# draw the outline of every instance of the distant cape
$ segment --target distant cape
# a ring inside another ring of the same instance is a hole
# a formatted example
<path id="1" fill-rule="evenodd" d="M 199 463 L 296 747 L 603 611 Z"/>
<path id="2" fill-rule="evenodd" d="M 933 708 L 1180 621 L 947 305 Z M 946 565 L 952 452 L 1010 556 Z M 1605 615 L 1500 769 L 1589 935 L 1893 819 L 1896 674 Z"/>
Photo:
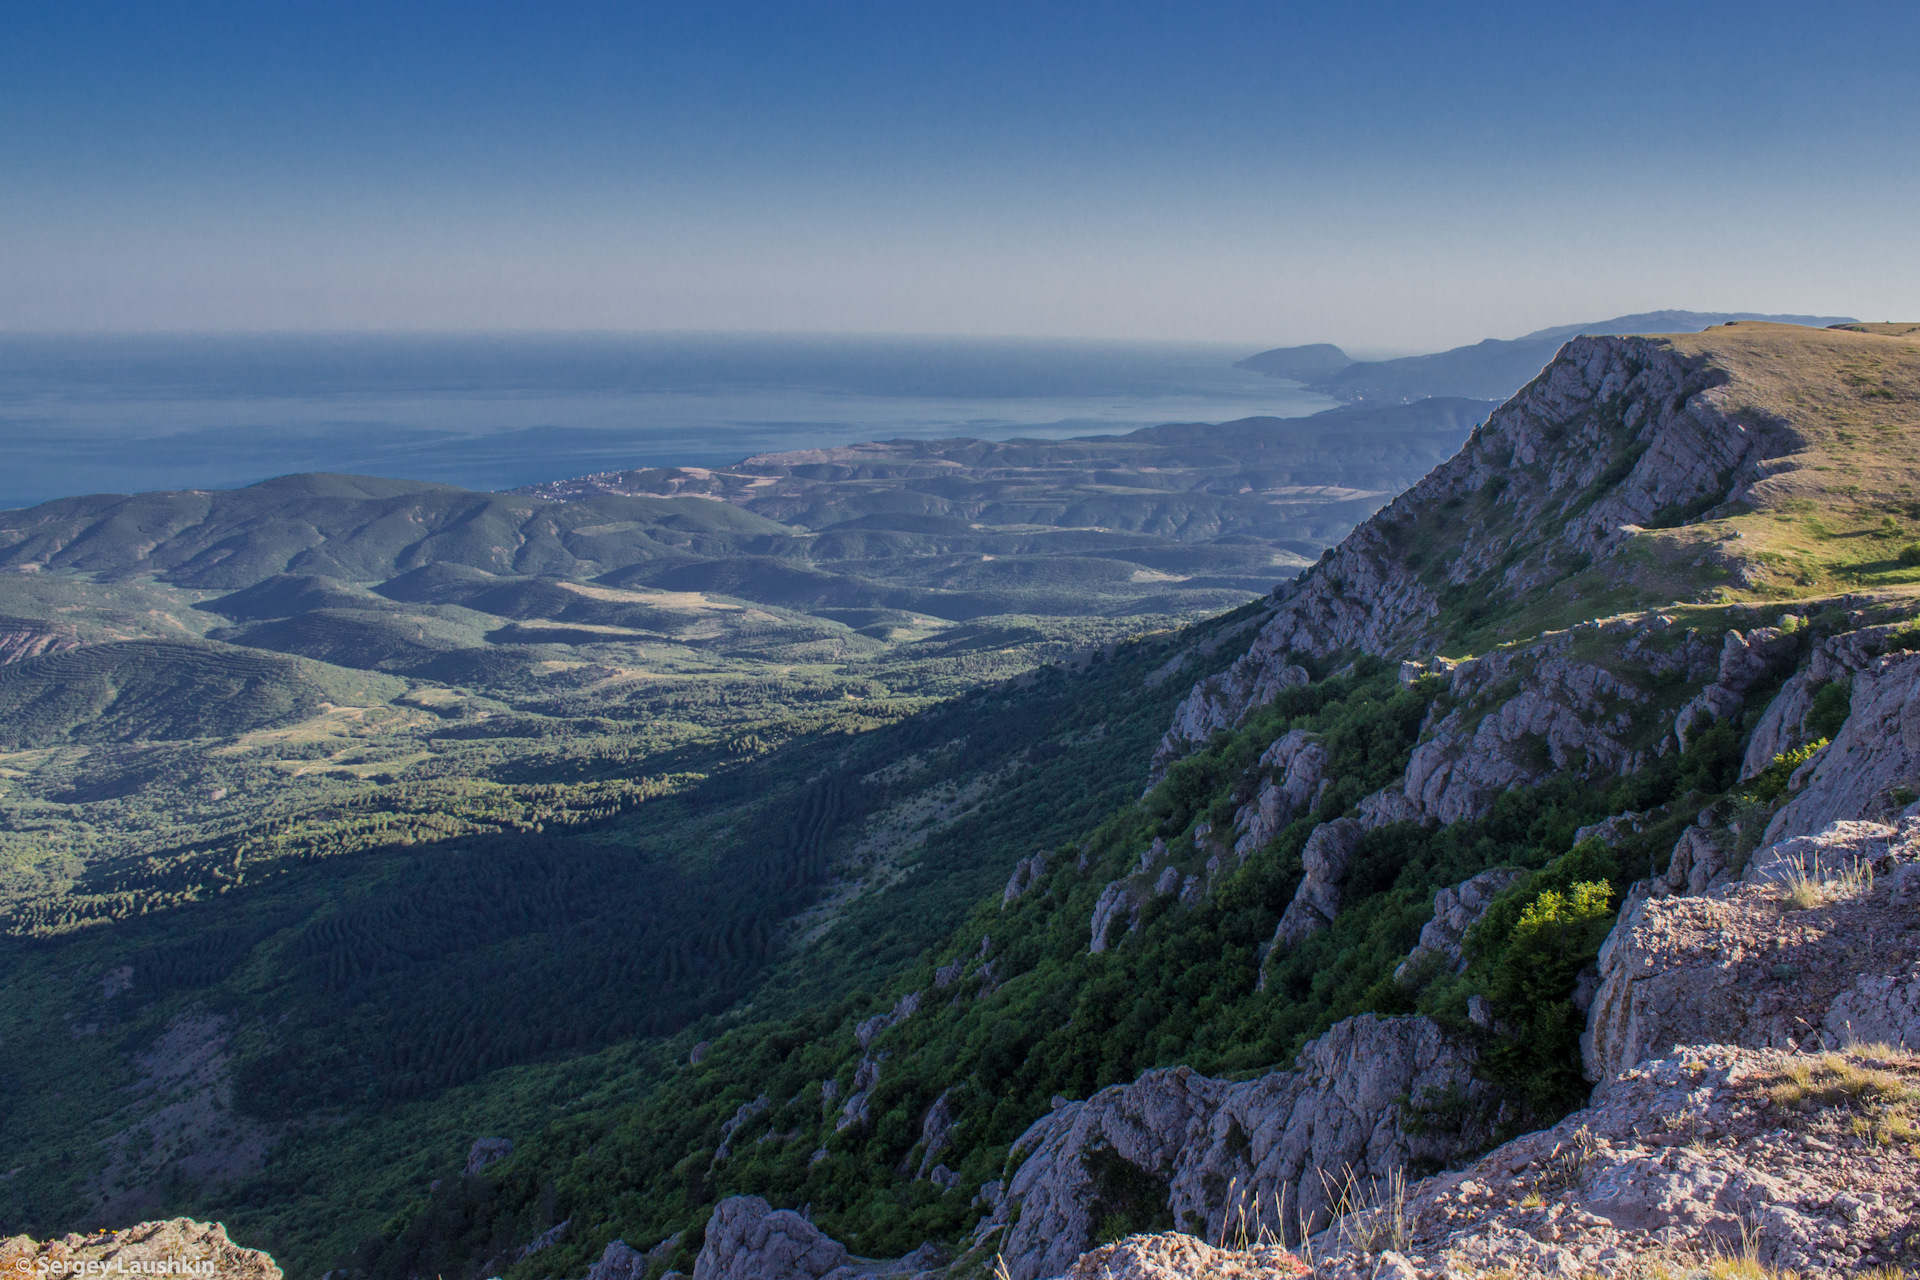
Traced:
<path id="1" fill-rule="evenodd" d="M 1601 336 L 1693 332 L 1733 321 L 1762 321 L 1820 327 L 1853 322 L 1853 317 L 1700 312 L 1666 310 L 1538 330 L 1513 340 L 1490 340 L 1437 353 L 1382 361 L 1355 361 L 1331 343 L 1272 349 L 1238 362 L 1234 366 L 1301 383 L 1312 390 L 1346 401 L 1408 402 L 1437 395 L 1503 401 L 1529 382 L 1552 358 L 1565 341 L 1582 333 Z"/>

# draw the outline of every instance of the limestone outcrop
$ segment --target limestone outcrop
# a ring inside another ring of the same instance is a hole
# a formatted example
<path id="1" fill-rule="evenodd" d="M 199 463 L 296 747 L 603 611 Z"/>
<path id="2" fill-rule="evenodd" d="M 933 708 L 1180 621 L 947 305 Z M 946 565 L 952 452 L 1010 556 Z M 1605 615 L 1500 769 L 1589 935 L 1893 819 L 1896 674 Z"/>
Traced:
<path id="1" fill-rule="evenodd" d="M 1717 1044 L 1790 1049 L 1844 1045 L 1865 1037 L 1849 1021 L 1859 1015 L 1865 991 L 1902 988 L 1920 964 L 1920 932 L 1909 928 L 1920 900 L 1920 818 L 1908 818 L 1897 827 L 1841 821 L 1816 837 L 1801 838 L 1755 853 L 1744 879 L 1682 896 L 1631 895 L 1598 958 L 1601 980 L 1582 1043 L 1587 1076 L 1607 1090 L 1616 1076 L 1679 1045 Z"/>
<path id="2" fill-rule="evenodd" d="M 1697 730 L 1717 720 L 1733 719 L 1743 708 L 1748 693 L 1798 656 L 1800 618 L 1788 614 L 1782 621 L 1792 625 L 1755 628 L 1746 635 L 1735 629 L 1726 632 L 1716 678 L 1686 703 L 1675 716 L 1673 732 L 1683 748 Z"/>
<path id="3" fill-rule="evenodd" d="M 1769 842 L 1816 832 L 1840 819 L 1884 819 L 1912 802 L 1920 790 L 1920 654 L 1903 652 L 1872 659 L 1853 679 L 1848 718 L 1830 745 L 1796 775 L 1797 793 L 1771 820 L 1764 838 Z"/>
<path id="4" fill-rule="evenodd" d="M 83 1236 L 74 1234 L 38 1242 L 24 1235 L 0 1239 L 0 1276 L 64 1276 L 130 1274 L 193 1276 L 209 1280 L 282 1280 L 282 1270 L 267 1253 L 234 1245 L 222 1224 L 178 1218 Z"/>
<path id="5" fill-rule="evenodd" d="M 1517 651 L 1502 651 L 1457 666 L 1449 681 L 1448 700 L 1453 704 L 1411 754 L 1401 791 L 1420 816 L 1445 823 L 1485 817 L 1497 795 L 1510 788 L 1537 783 L 1555 771 L 1571 770 L 1593 776 L 1620 775 L 1643 766 L 1647 757 L 1627 744 L 1638 708 L 1650 700 L 1638 686 L 1597 663 L 1577 658 L 1570 652 L 1590 629 L 1581 627 Z"/>
<path id="6" fill-rule="evenodd" d="M 1346 1020 L 1306 1047 L 1293 1069 L 1238 1084 L 1212 1079 L 1182 1068 L 1148 1072 L 1131 1084 L 1111 1087 L 1082 1102 L 1062 1101 L 1016 1141 L 1010 1161 L 1017 1167 L 992 1215 L 981 1223 L 975 1243 L 992 1245 L 1004 1259 L 1012 1280 L 1036 1280 L 1065 1272 L 1086 1249 L 1103 1212 L 1101 1187 L 1090 1167 L 1103 1159 L 1123 1161 L 1145 1179 L 1166 1185 L 1166 1208 L 1176 1225 L 1215 1240 L 1224 1222 L 1244 1209 L 1251 1224 L 1278 1227 L 1278 1198 L 1284 1197 L 1290 1222 L 1300 1213 L 1326 1221 L 1329 1189 L 1317 1171 L 1351 1169 L 1358 1178 L 1379 1178 L 1415 1159 L 1446 1161 L 1485 1139 L 1480 1133 L 1428 1134 L 1402 1114 L 1402 1101 L 1445 1096 L 1480 1098 L 1482 1087 L 1470 1077 L 1470 1059 L 1427 1018 L 1363 1016 Z"/>
<path id="7" fill-rule="evenodd" d="M 1237 811 L 1234 822 L 1236 837 L 1232 849 L 1240 862 L 1271 841 L 1288 822 L 1313 810 L 1327 785 L 1328 753 L 1317 737 L 1303 730 L 1293 730 L 1271 743 L 1260 757 L 1256 767 L 1262 779 L 1257 795 Z"/>
<path id="8" fill-rule="evenodd" d="M 1814 736 L 1805 724 L 1816 694 L 1830 683 L 1847 683 L 1884 653 L 1895 638 L 1908 630 L 1906 624 L 1882 624 L 1861 627 L 1828 637 L 1814 645 L 1805 665 L 1788 678 L 1766 707 L 1748 742 L 1741 773 L 1743 779 L 1751 778 L 1764 771 L 1775 757 L 1804 745 Z"/>
<path id="9" fill-rule="evenodd" d="M 857 1258 L 797 1212 L 774 1209 L 758 1196 L 737 1196 L 719 1201 L 708 1224 L 704 1243 L 696 1261 L 692 1280 L 902 1280 L 934 1273 L 950 1260 L 945 1252 L 929 1243 L 902 1258 L 881 1260 Z"/>
<path id="10" fill-rule="evenodd" d="M 1047 867 L 1046 854 L 1037 853 L 1016 863 L 1003 894 L 1002 906 L 1010 906 L 1044 878 Z"/>
<path id="11" fill-rule="evenodd" d="M 799 1214 L 790 1210 L 775 1210 L 758 1196 L 738 1196 L 719 1201 L 707 1226 L 704 1244 L 696 1260 L 693 1280 L 818 1280 L 846 1267 L 851 1258 L 844 1246 L 825 1235 Z"/>
<path id="12" fill-rule="evenodd" d="M 1436 1280 L 1484 1275 L 1626 1277 L 1695 1274 L 1730 1257 L 1801 1275 L 1858 1275 L 1878 1266 L 1896 1272 L 1920 1223 L 1913 1190 L 1920 1182 L 1920 1153 L 1911 1143 L 1878 1141 L 1875 1128 L 1900 1123 L 1901 1099 L 1920 1092 L 1920 1056 L 1872 1051 L 1818 1056 L 1707 1044 L 1627 1071 L 1603 1099 L 1546 1129 L 1502 1145 L 1466 1167 L 1421 1181 L 1400 1196 L 1379 1187 L 1374 1203 L 1342 1218 L 1297 1249 L 1321 1280 Z M 1215 1275 L 1294 1276 L 1274 1246 L 1246 1251 L 1191 1249 L 1163 1237 L 1137 1237 L 1087 1258 L 1107 1265 L 1075 1276 L 1193 1280 Z"/>
<path id="13" fill-rule="evenodd" d="M 1433 917 L 1423 928 L 1418 943 L 1396 970 L 1394 976 L 1397 982 L 1410 985 L 1422 974 L 1436 968 L 1455 973 L 1463 972 L 1467 963 L 1462 949 L 1467 931 L 1482 918 L 1497 896 L 1528 873 L 1518 868 L 1496 868 L 1480 873 L 1457 885 L 1439 890 L 1435 896 Z"/>
<path id="14" fill-rule="evenodd" d="M 1168 763 L 1208 740 L 1212 733 L 1237 726 L 1249 712 L 1272 701 L 1282 690 L 1309 684 L 1309 673 L 1293 664 L 1244 665 L 1238 661 L 1233 667 L 1197 683 L 1187 697 L 1176 707 L 1173 719 L 1155 753 L 1152 776 L 1156 782 Z"/>
<path id="15" fill-rule="evenodd" d="M 510 1139 L 498 1137 L 484 1137 L 475 1140 L 468 1151 L 463 1172 L 468 1176 L 472 1176 L 489 1166 L 511 1155 L 515 1146 Z"/>
<path id="16" fill-rule="evenodd" d="M 1272 944 L 1277 948 L 1291 948 L 1332 922 L 1339 910 L 1343 889 L 1348 878 L 1351 859 L 1360 842 L 1362 828 L 1354 819 L 1342 818 L 1315 827 L 1302 849 L 1304 876 L 1276 928 Z"/>
<path id="17" fill-rule="evenodd" d="M 1654 1256 L 1698 1264 L 1749 1250 L 1767 1266 L 1826 1274 L 1905 1256 L 1903 1241 L 1920 1223 L 1911 1191 L 1920 1181 L 1920 1159 L 1903 1143 L 1884 1144 L 1853 1132 L 1853 1121 L 1875 1112 L 1877 1089 L 1894 1094 L 1920 1083 L 1920 1058 L 1852 1054 L 1823 1057 L 1707 1044 L 1627 1071 L 1601 1100 L 1550 1128 L 1511 1141 L 1464 1169 L 1418 1183 L 1398 1214 L 1357 1215 L 1314 1241 L 1320 1276 L 1371 1276 L 1378 1259 L 1353 1246 L 1359 1237 L 1391 1228 L 1415 1275 L 1471 1274 L 1503 1268 L 1521 1275 L 1634 1274 L 1637 1261 Z M 1826 1092 L 1837 1079 L 1865 1079 L 1865 1097 Z"/>

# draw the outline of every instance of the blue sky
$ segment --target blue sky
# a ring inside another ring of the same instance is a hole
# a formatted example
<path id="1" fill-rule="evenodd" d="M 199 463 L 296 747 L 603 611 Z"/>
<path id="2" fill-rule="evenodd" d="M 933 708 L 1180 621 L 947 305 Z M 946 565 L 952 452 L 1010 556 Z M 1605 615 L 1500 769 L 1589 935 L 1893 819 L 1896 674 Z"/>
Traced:
<path id="1" fill-rule="evenodd" d="M 605 328 L 1028 334 L 1337 342 L 1364 349 L 1424 349 L 1663 306 L 1920 317 L 1919 4 L 1586 4 L 732 4 L 34 4 L 0 2 L 0 329 Z"/>

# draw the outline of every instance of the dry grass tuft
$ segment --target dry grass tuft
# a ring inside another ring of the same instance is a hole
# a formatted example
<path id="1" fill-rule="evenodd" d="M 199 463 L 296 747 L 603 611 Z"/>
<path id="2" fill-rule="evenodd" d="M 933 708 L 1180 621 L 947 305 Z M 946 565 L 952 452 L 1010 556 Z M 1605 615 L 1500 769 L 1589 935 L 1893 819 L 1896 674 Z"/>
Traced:
<path id="1" fill-rule="evenodd" d="M 1882 1146 L 1903 1144 L 1920 1153 L 1920 1110 L 1920 1088 L 1894 1068 L 1914 1069 L 1920 1061 L 1913 1055 L 1881 1045 L 1858 1046 L 1847 1054 L 1829 1053 L 1794 1062 L 1767 1090 L 1775 1107 L 1807 1115 L 1841 1108 L 1854 1113 L 1845 1119 L 1845 1128 L 1856 1136 Z"/>
<path id="2" fill-rule="evenodd" d="M 1870 895 L 1874 884 L 1874 874 L 1871 865 L 1862 861 L 1829 877 L 1817 878 L 1817 868 L 1812 873 L 1804 866 L 1795 869 L 1782 881 L 1785 902 L 1794 910 L 1809 910 L 1835 902 L 1855 900 Z"/>

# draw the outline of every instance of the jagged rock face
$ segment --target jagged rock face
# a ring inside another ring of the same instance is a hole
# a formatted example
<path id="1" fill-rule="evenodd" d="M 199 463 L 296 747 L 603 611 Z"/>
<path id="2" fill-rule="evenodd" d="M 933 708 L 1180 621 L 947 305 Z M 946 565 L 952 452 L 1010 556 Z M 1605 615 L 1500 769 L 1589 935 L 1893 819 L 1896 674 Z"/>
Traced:
<path id="1" fill-rule="evenodd" d="M 1920 1182 L 1920 1161 L 1906 1144 L 1879 1145 L 1846 1132 L 1850 1112 L 1790 1112 L 1773 1102 L 1768 1089 L 1809 1058 L 1709 1044 L 1630 1070 L 1601 1100 L 1555 1125 L 1497 1148 L 1469 1167 L 1422 1181 L 1407 1198 L 1403 1247 L 1419 1274 L 1475 1275 L 1497 1270 L 1524 1276 L 1634 1275 L 1640 1259 L 1664 1257 L 1675 1272 L 1753 1247 L 1760 1263 L 1828 1275 L 1866 1266 L 1878 1240 L 1903 1239 L 1920 1224 L 1912 1192 Z M 1373 1275 L 1374 1260 L 1331 1231 L 1314 1241 L 1319 1276 L 1360 1278 Z M 1868 1069 L 1893 1068 L 1911 1087 L 1920 1080 L 1920 1060 L 1854 1062 Z"/>
<path id="2" fill-rule="evenodd" d="M 1757 1263 L 1805 1275 L 1858 1275 L 1893 1258 L 1920 1224 L 1912 1190 L 1920 1183 L 1920 1158 L 1909 1143 L 1878 1144 L 1847 1132 L 1851 1110 L 1790 1111 L 1770 1095 L 1796 1069 L 1823 1069 L 1821 1060 L 1781 1052 L 1706 1045 L 1628 1072 L 1603 1099 L 1552 1127 L 1509 1142 L 1462 1169 L 1426 1179 L 1410 1189 L 1398 1222 L 1401 1252 L 1362 1249 L 1362 1236 L 1387 1230 L 1389 1214 L 1357 1213 L 1310 1242 L 1320 1280 L 1398 1280 L 1489 1275 L 1629 1277 L 1704 1273 L 1707 1264 L 1751 1252 Z M 1088 1277 L 1152 1276 L 1154 1280 L 1198 1280 L 1216 1275 L 1264 1276 L 1269 1250 L 1184 1252 L 1172 1237 L 1132 1237 L 1125 1247 L 1088 1256 L 1114 1262 L 1150 1261 L 1155 1270 L 1088 1270 Z M 1847 1056 L 1848 1067 L 1886 1073 L 1911 1088 L 1920 1081 L 1920 1059 Z"/>
<path id="3" fill-rule="evenodd" d="M 230 1241 L 223 1225 L 180 1218 L 144 1223 L 121 1230 L 86 1236 L 72 1234 L 38 1243 L 23 1235 L 0 1240 L 0 1276 L 64 1276 L 118 1274 L 190 1275 L 228 1280 L 282 1280 L 282 1271 L 267 1253 L 237 1246 Z"/>
<path id="4" fill-rule="evenodd" d="M 1312 810 L 1327 783 L 1328 752 L 1315 736 L 1303 730 L 1293 730 L 1276 740 L 1263 752 L 1256 767 L 1264 775 L 1256 798 L 1236 812 L 1234 852 L 1240 862 L 1271 841 L 1289 821 Z"/>
<path id="5" fill-rule="evenodd" d="M 1765 474 L 1764 463 L 1796 446 L 1797 438 L 1784 428 L 1733 418 L 1714 391 L 1728 376 L 1659 339 L 1581 337 L 1570 342 L 1534 382 L 1495 412 L 1456 455 L 1363 525 L 1299 579 L 1277 590 L 1274 613 L 1230 670 L 1196 687 L 1163 745 L 1164 758 L 1202 742 L 1213 729 L 1236 724 L 1296 654 L 1322 657 L 1348 649 L 1384 656 L 1417 656 L 1438 646 L 1439 589 L 1475 584 L 1493 604 L 1512 600 L 1561 576 L 1577 557 L 1605 560 L 1663 512 L 1738 499 Z M 1437 552 L 1446 568 L 1430 585 L 1410 563 L 1410 555 Z M 1443 518 L 1452 543 L 1439 548 L 1422 545 L 1419 528 Z"/>
<path id="6" fill-rule="evenodd" d="M 1776 756 L 1804 745 L 1811 736 L 1804 725 L 1816 692 L 1831 681 L 1850 680 L 1879 657 L 1893 637 L 1907 630 L 1904 624 L 1870 626 L 1829 637 L 1815 647 L 1805 667 L 1790 677 L 1766 708 L 1749 741 L 1741 772 L 1743 781 L 1764 771 Z"/>
<path id="7" fill-rule="evenodd" d="M 1173 721 L 1156 750 L 1150 776 L 1150 784 L 1163 776 L 1168 763 L 1208 740 L 1212 733 L 1237 726 L 1249 712 L 1272 701 L 1284 689 L 1307 685 L 1311 676 L 1302 668 L 1288 664 L 1245 665 L 1238 660 L 1233 667 L 1197 683 L 1189 694 L 1175 709 Z"/>
<path id="8" fill-rule="evenodd" d="M 1581 1043 L 1588 1077 L 1607 1089 L 1616 1075 L 1681 1045 L 1716 1043 L 1790 1049 L 1861 1038 L 1847 1022 L 1859 1005 L 1862 977 L 1907 983 L 1920 963 L 1920 934 L 1908 929 L 1920 892 L 1920 819 L 1909 819 L 1897 830 L 1875 824 L 1841 823 L 1784 851 L 1762 850 L 1748 864 L 1754 879 L 1711 888 L 1697 896 L 1630 897 L 1598 957 L 1602 981 Z M 1869 864 L 1880 873 L 1870 891 L 1852 892 L 1836 882 L 1814 906 L 1796 905 L 1790 886 L 1777 876 L 1792 862 L 1815 873 Z M 1872 938 L 1871 953 L 1855 948 Z"/>
<path id="9" fill-rule="evenodd" d="M 1379 1178 L 1415 1159 L 1445 1160 L 1470 1149 L 1482 1134 L 1414 1136 L 1401 1125 L 1401 1099 L 1455 1094 L 1480 1102 L 1482 1086 L 1471 1079 L 1469 1059 L 1424 1017 L 1386 1018 L 1366 1015 L 1345 1020 L 1305 1049 L 1294 1069 L 1239 1084 L 1214 1080 L 1181 1068 L 1149 1072 L 1130 1085 L 1110 1087 L 1084 1102 L 1064 1102 L 1025 1133 L 1012 1149 L 1018 1166 L 1000 1204 L 979 1230 L 979 1241 L 1001 1231 L 997 1245 L 1013 1280 L 1058 1275 L 1089 1247 L 1102 1207 L 1086 1156 L 1103 1150 L 1168 1184 L 1168 1211 L 1189 1230 L 1215 1240 L 1228 1214 L 1246 1210 L 1249 1231 L 1279 1229 L 1277 1198 L 1284 1195 L 1289 1223 L 1301 1212 L 1326 1218 L 1327 1190 L 1316 1171 L 1349 1169 L 1360 1179 Z M 1225 1189 L 1235 1186 L 1235 1202 L 1229 1205 Z"/>
<path id="10" fill-rule="evenodd" d="M 1657 894 L 1698 895 L 1725 882 L 1728 877 L 1728 853 L 1721 836 L 1707 827 L 1697 825 L 1684 832 L 1671 853 L 1667 870 L 1653 880 L 1652 889 Z"/>
<path id="11" fill-rule="evenodd" d="M 1044 878 L 1047 866 L 1045 853 L 1037 853 L 1016 863 L 1003 894 L 1003 907 L 1010 906 Z"/>
<path id="12" fill-rule="evenodd" d="M 762 1093 L 755 1100 L 740 1105 L 732 1116 L 722 1124 L 719 1144 L 713 1158 L 715 1164 L 731 1155 L 731 1143 L 733 1135 L 745 1123 L 769 1110 L 771 1103 L 769 1095 Z"/>
<path id="13" fill-rule="evenodd" d="M 1682 747 L 1688 745 L 1696 728 L 1703 728 L 1716 720 L 1730 719 L 1743 708 L 1748 693 L 1797 656 L 1799 648 L 1797 632 L 1779 627 L 1760 627 L 1744 635 L 1735 629 L 1726 633 L 1717 678 L 1679 710 L 1674 722 L 1674 732 Z"/>
<path id="14" fill-rule="evenodd" d="M 1523 650 L 1498 652 L 1455 668 L 1448 695 L 1455 704 L 1411 755 L 1401 791 L 1423 817 L 1447 823 L 1484 817 L 1501 791 L 1538 782 L 1557 770 L 1572 769 L 1592 775 L 1625 774 L 1644 764 L 1644 757 L 1624 744 L 1638 706 L 1648 701 L 1647 694 L 1602 666 L 1567 656 L 1575 633 L 1564 633 Z"/>
<path id="15" fill-rule="evenodd" d="M 1414 980 L 1431 966 L 1441 966 L 1453 973 L 1463 972 L 1466 966 L 1463 945 L 1467 931 L 1482 918 L 1497 896 L 1528 873 L 1519 868 L 1494 868 L 1474 876 L 1458 885 L 1439 890 L 1435 897 L 1433 918 L 1424 926 L 1417 945 L 1396 969 L 1394 979 L 1404 984 Z"/>
<path id="16" fill-rule="evenodd" d="M 754 1196 L 739 1196 L 719 1201 L 707 1226 L 705 1240 L 694 1267 L 693 1280 L 818 1280 L 847 1265 L 850 1256 L 844 1246 L 828 1237 L 799 1214 L 789 1210 L 773 1210 L 765 1200 Z"/>
<path id="17" fill-rule="evenodd" d="M 1343 817 L 1315 827 L 1302 849 L 1304 876 L 1275 930 L 1274 947 L 1293 948 L 1307 937 L 1330 924 L 1339 911 L 1343 888 L 1348 878 L 1352 855 L 1357 849 L 1363 832 L 1359 822 Z"/>
<path id="18" fill-rule="evenodd" d="M 1118 920 L 1124 918 L 1128 921 L 1127 933 L 1137 930 L 1141 903 L 1129 881 L 1123 879 L 1109 883 L 1102 891 L 1091 916 L 1089 951 L 1097 955 L 1108 949 L 1112 926 Z"/>
<path id="19" fill-rule="evenodd" d="M 1796 774 L 1797 794 L 1774 816 L 1765 833 L 1768 843 L 1815 832 L 1840 819 L 1885 818 L 1912 801 L 1914 795 L 1901 792 L 1920 791 L 1920 654 L 1903 653 L 1870 660 L 1853 680 L 1849 717 L 1832 743 Z"/>
<path id="20" fill-rule="evenodd" d="M 921 1140 L 922 1156 L 915 1177 L 928 1177 L 937 1165 L 940 1157 L 951 1146 L 954 1121 L 950 1100 L 953 1089 L 950 1087 L 939 1094 L 923 1119 Z"/>

